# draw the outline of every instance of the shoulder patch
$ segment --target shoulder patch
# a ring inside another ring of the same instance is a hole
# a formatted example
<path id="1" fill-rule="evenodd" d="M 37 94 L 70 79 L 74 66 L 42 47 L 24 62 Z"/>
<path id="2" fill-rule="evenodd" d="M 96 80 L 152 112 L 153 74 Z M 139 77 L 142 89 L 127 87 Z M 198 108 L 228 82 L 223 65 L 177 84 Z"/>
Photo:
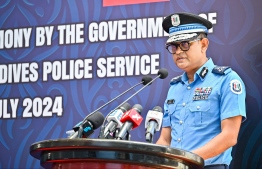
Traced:
<path id="1" fill-rule="evenodd" d="M 233 93 L 237 94 L 241 94 L 242 92 L 242 86 L 240 81 L 236 79 L 232 80 L 231 80 L 230 84 L 230 88 Z"/>
<path id="2" fill-rule="evenodd" d="M 223 75 L 227 74 L 227 73 L 231 72 L 231 68 L 227 66 L 217 66 L 213 68 L 212 73 Z"/>
<path id="3" fill-rule="evenodd" d="M 175 77 L 171 79 L 170 84 L 172 85 L 181 81 L 182 75 Z"/>

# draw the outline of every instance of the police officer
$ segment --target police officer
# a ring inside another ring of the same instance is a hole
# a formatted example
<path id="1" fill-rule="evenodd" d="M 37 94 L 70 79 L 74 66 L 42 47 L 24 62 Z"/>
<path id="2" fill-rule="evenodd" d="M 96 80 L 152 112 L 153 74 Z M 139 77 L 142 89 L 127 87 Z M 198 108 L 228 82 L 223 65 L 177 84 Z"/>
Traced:
<path id="1" fill-rule="evenodd" d="M 246 118 L 245 99 L 246 94 L 244 84 L 238 74 L 229 67 L 223 66 L 215 66 L 211 58 L 206 57 L 206 52 L 208 48 L 209 42 L 207 37 L 208 29 L 212 28 L 212 23 L 200 16 L 189 13 L 174 13 L 165 18 L 162 24 L 164 30 L 169 33 L 169 37 L 166 43 L 166 48 L 172 55 L 174 62 L 178 68 L 184 70 L 183 74 L 170 80 L 170 86 L 164 106 L 165 109 L 162 128 L 160 136 L 156 144 L 159 144 L 190 151 L 202 157 L 205 161 L 205 168 L 211 167 L 220 168 L 228 168 L 232 158 L 231 154 L 232 148 L 237 142 L 238 135 L 241 123 Z"/>

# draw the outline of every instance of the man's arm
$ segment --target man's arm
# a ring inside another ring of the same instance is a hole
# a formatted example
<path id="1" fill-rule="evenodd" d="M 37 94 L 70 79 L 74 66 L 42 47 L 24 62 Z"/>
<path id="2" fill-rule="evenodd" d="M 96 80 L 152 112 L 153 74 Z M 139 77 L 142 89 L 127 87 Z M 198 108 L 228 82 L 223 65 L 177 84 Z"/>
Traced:
<path id="1" fill-rule="evenodd" d="M 229 148 L 235 145 L 237 142 L 238 135 L 242 119 L 242 116 L 236 116 L 234 117 L 233 117 L 222 120 L 221 125 L 221 133 L 219 134 L 215 137 L 209 142 L 203 146 L 197 149 L 192 151 L 194 153 L 200 156 L 204 159 L 207 159 L 218 155 L 222 153 Z"/>
<path id="2" fill-rule="evenodd" d="M 166 146 L 170 146 L 171 138 L 171 128 L 169 127 L 163 127 L 161 131 L 160 137 L 159 138 L 157 142 L 155 143 L 158 144 Z"/>

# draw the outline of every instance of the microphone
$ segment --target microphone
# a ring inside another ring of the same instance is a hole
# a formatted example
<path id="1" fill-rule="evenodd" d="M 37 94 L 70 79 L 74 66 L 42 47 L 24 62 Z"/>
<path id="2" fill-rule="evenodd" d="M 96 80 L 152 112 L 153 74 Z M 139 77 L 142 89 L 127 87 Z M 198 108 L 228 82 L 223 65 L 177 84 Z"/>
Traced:
<path id="1" fill-rule="evenodd" d="M 141 91 L 146 87 L 152 84 L 152 82 L 158 78 L 163 79 L 167 77 L 168 76 L 168 72 L 167 69 L 163 68 L 158 71 L 158 76 L 153 79 L 147 83 L 145 85 L 132 95 L 123 102 L 120 104 L 120 106 L 127 102 L 129 100 Z M 104 120 L 103 127 L 105 122 Z M 113 112 L 115 109 L 117 108 L 113 109 Z"/>
<path id="2" fill-rule="evenodd" d="M 154 110 L 149 110 L 147 115 L 146 117 L 145 124 L 146 132 L 145 137 L 146 135 L 146 141 L 152 143 L 153 141 L 153 137 L 155 133 L 155 132 L 160 130 L 162 124 L 163 116 L 162 108 L 160 106 L 156 106 L 152 109 Z"/>
<path id="3" fill-rule="evenodd" d="M 117 137 L 118 140 L 130 140 L 127 138 L 130 138 L 130 133 L 131 129 L 133 129 L 139 126 L 141 123 L 143 119 L 141 115 L 140 116 L 142 109 L 143 109 L 141 105 L 137 104 L 135 104 L 130 110 L 126 112 L 120 120 L 123 124 L 123 126 L 121 127 L 119 132 L 116 137 Z"/>
<path id="4" fill-rule="evenodd" d="M 82 122 L 79 123 L 74 127 L 75 133 L 69 137 L 70 139 L 75 138 L 89 137 L 92 133 L 93 135 L 94 130 L 100 127 L 102 124 L 104 120 L 104 117 L 102 113 L 97 111 L 97 112 L 94 113 L 85 118 Z"/>
<path id="5" fill-rule="evenodd" d="M 157 77 L 161 78 L 159 79 L 164 79 L 168 76 L 168 72 L 167 69 L 163 68 L 158 71 L 158 76 Z"/>
<path id="6" fill-rule="evenodd" d="M 141 82 L 139 84 L 143 83 L 141 84 L 146 85 L 152 81 L 152 77 L 151 77 L 147 75 L 143 77 Z"/>
<path id="7" fill-rule="evenodd" d="M 101 109 L 107 105 L 121 96 L 137 86 L 141 84 L 148 86 L 149 85 L 152 83 L 152 77 L 151 77 L 147 75 L 143 77 L 141 81 L 142 82 L 140 82 L 137 84 L 128 89 L 119 95 L 103 105 L 94 111 L 94 112 L 97 111 Z M 115 108 L 106 116 L 104 121 L 101 127 L 99 135 L 99 138 L 104 138 L 104 133 L 105 127 L 104 125 L 106 120 L 112 111 L 113 113 L 117 108 L 122 106 L 125 102 L 127 102 L 127 99 L 126 101 L 120 104 L 119 106 Z M 90 114 L 94 113 L 93 112 L 91 113 Z"/>
<path id="8" fill-rule="evenodd" d="M 132 89 L 141 84 L 145 85 L 149 85 L 147 84 L 151 83 L 152 79 L 152 77 L 151 77 L 147 75 L 143 77 L 141 81 L 142 82 L 140 82 L 133 86 L 128 89 L 116 97 L 112 99 L 92 112 L 88 115 L 87 115 L 83 121 L 87 119 L 90 116 L 95 113 L 99 110 L 106 106 L 107 105 L 120 97 Z M 79 122 L 74 128 L 75 132 L 76 131 L 79 129 L 77 125 L 79 125 L 83 122 Z M 119 107 L 123 105 L 121 103 L 121 105 Z M 104 120 L 103 125 L 105 122 Z M 107 118 L 108 117 L 104 118 L 107 119 Z M 104 127 L 104 126 L 105 125 L 101 126 Z M 114 111 L 116 108 L 113 110 Z"/>
<path id="9" fill-rule="evenodd" d="M 123 105 L 119 107 L 114 111 L 111 113 L 110 114 L 107 119 L 108 122 L 104 129 L 104 132 L 102 138 L 108 138 L 110 133 L 114 133 L 116 130 L 116 128 L 120 128 L 123 125 L 121 121 L 120 120 L 122 117 L 124 113 L 125 112 L 131 109 L 131 105 L 128 103 L 124 103 Z"/>

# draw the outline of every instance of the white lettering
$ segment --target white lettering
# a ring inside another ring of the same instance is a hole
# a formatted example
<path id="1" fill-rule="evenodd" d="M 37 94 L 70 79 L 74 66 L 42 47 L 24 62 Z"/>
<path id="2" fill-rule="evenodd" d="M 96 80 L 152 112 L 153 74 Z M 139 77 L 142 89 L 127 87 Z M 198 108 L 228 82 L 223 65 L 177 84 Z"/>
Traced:
<path id="1" fill-rule="evenodd" d="M 66 61 L 68 60 L 50 62 L 49 61 L 43 62 L 43 81 L 47 81 L 49 79 L 49 75 L 54 81 L 63 80 L 83 79 L 89 79 L 93 77 L 92 74 L 92 59 L 83 59 L 85 60 L 77 59 L 79 60 L 74 60 Z"/>
<path id="2" fill-rule="evenodd" d="M 126 34 L 125 36 L 126 29 L 125 24 L 126 26 L 126 21 L 124 20 L 122 20 L 118 22 L 118 37 L 119 35 L 118 39 L 121 40 L 127 39 L 126 38 Z"/>
<path id="3" fill-rule="evenodd" d="M 20 99 L 17 98 L 13 99 L 0 99 L 0 119 L 5 119 L 16 118 L 17 111 L 19 100 Z"/>
<path id="4" fill-rule="evenodd" d="M 46 43 L 47 46 L 50 46 L 52 43 L 52 38 L 54 26 L 47 26 L 45 27 L 37 27 L 36 30 L 36 46 L 42 46 Z"/>
<path id="5" fill-rule="evenodd" d="M 71 44 L 84 43 L 84 39 L 83 34 L 84 36 L 83 28 L 84 30 L 84 24 L 82 23 L 78 23 L 80 24 L 73 24 L 63 25 L 59 25 L 58 24 L 57 29 L 59 33 L 59 43 L 60 45 L 65 44 Z"/>
<path id="6" fill-rule="evenodd" d="M 5 65 L 0 65 L 0 84 L 9 83 L 15 83 L 30 82 L 34 82 L 38 80 L 38 73 L 37 68 L 38 70 L 38 65 L 36 62 L 32 62 L 30 63 L 16 63 Z"/>
<path id="7" fill-rule="evenodd" d="M 116 40 L 117 34 L 116 35 L 117 31 L 117 21 L 112 21 L 114 22 L 110 21 L 108 23 L 109 32 L 110 36 L 110 40 Z"/>
<path id="8" fill-rule="evenodd" d="M 13 48 L 18 48 L 29 47 L 29 45 L 31 33 L 32 28 L 20 28 L 18 29 L 14 29 L 0 30 L 0 49 L 4 49 L 4 48 L 8 49 Z"/>
<path id="9" fill-rule="evenodd" d="M 97 42 L 98 40 L 98 24 L 96 23 L 91 23 L 89 26 L 89 41 L 92 42 Z"/>
<path id="10" fill-rule="evenodd" d="M 155 18 L 147 18 L 131 19 L 125 20 L 105 21 L 98 23 L 93 22 L 89 26 L 89 41 L 91 42 L 106 41 L 108 40 L 113 41 L 117 40 L 136 39 L 146 38 L 165 37 L 170 36 L 162 29 L 162 24 L 164 17 L 157 17 Z M 199 14 L 199 16 L 209 20 L 212 24 L 216 24 L 216 19 L 217 13 L 209 13 L 205 14 Z M 209 29 L 209 33 L 213 33 L 213 29 Z"/>
<path id="11" fill-rule="evenodd" d="M 153 54 L 151 55 L 146 55 L 138 56 L 140 55 L 132 56 L 127 56 L 123 57 L 123 56 L 116 57 L 112 57 L 100 58 L 97 61 L 97 67 L 98 67 L 97 71 L 97 75 L 99 78 L 110 77 L 131 76 L 142 75 L 153 74 L 157 74 L 159 69 L 158 68 L 160 64 L 159 63 L 159 54 Z"/>

